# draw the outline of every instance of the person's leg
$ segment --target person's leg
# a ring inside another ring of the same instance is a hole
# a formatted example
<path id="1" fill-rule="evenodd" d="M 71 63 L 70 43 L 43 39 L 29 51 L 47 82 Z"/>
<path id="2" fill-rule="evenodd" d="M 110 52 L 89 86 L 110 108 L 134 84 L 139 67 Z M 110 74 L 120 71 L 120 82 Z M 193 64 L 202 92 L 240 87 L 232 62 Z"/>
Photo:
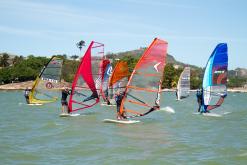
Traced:
<path id="1" fill-rule="evenodd" d="M 68 114 L 69 112 L 70 114 L 68 104 L 66 100 L 66 106 L 67 110 L 66 108 Z"/>
<path id="2" fill-rule="evenodd" d="M 199 113 L 200 111 L 200 106 L 199 104 L 198 111 Z"/>
<path id="3" fill-rule="evenodd" d="M 25 96 L 26 100 L 26 103 L 29 104 L 29 97 L 27 96 Z"/>
<path id="4" fill-rule="evenodd" d="M 65 102 L 61 101 L 62 107 L 62 113 L 64 113 L 64 103 Z"/>
<path id="5" fill-rule="evenodd" d="M 118 120 L 121 119 L 120 116 L 120 105 L 117 105 L 117 118 Z"/>

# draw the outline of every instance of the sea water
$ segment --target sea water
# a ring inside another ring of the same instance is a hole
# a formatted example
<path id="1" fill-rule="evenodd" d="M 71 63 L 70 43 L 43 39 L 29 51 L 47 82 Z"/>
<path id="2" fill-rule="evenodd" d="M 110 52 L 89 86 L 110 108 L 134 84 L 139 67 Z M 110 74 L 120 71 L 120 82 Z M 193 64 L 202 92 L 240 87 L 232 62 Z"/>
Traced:
<path id="1" fill-rule="evenodd" d="M 115 164 L 119 165 L 134 164 L 146 165 L 153 164 L 203 164 L 207 165 L 224 164 L 247 164 L 247 94 L 243 93 L 229 93 L 222 106 L 212 112 L 223 115 L 220 117 L 212 117 L 199 115 L 195 113 L 197 108 L 195 93 L 192 93 L 190 97 L 177 102 L 174 93 L 168 92 L 163 93 L 161 99 L 161 106 L 163 110 L 151 113 L 145 117 L 139 118 L 140 123 L 128 125 L 103 123 L 102 120 L 107 118 L 111 119 L 115 118 L 116 107 L 109 107 L 97 105 L 93 108 L 82 111 L 80 116 L 63 118 L 59 117 L 61 110 L 60 102 L 53 103 L 40 106 L 26 106 L 22 91 L 0 91 L 0 164 L 33 164 L 40 165 L 57 164 L 61 165 L 82 164 Z"/>

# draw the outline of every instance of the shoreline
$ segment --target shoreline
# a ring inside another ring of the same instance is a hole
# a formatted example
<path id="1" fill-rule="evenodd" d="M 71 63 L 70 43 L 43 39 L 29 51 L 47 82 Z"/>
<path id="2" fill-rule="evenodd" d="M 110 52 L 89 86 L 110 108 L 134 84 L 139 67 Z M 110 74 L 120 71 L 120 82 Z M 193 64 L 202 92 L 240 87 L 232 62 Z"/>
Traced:
<path id="1" fill-rule="evenodd" d="M 228 87 L 227 92 L 240 93 L 247 93 L 247 88 L 243 88 L 240 87 L 236 88 L 229 88 Z M 165 92 L 176 92 L 176 89 L 163 89 L 160 91 Z M 196 92 L 197 90 L 196 89 L 192 89 L 192 90 L 189 91 L 191 92 Z"/>
<path id="2" fill-rule="evenodd" d="M 0 85 L 0 91 L 5 90 L 24 90 L 28 87 L 30 89 L 32 88 L 33 84 L 34 81 L 26 81 L 26 82 L 10 83 L 8 84 Z M 64 82 L 62 82 L 62 84 L 67 86 L 71 86 L 70 83 Z M 63 87 L 59 88 L 62 89 L 62 88 Z"/>
<path id="3" fill-rule="evenodd" d="M 12 83 L 1 85 L 0 86 L 0 91 L 7 90 L 24 90 L 27 88 L 25 87 L 32 88 L 33 82 L 35 81 L 27 81 L 25 82 Z M 228 88 L 227 90 L 228 92 L 241 93 L 247 93 L 247 88 L 243 88 L 240 87 L 236 88 Z M 163 89 L 160 91 L 165 92 L 174 92 L 177 90 L 175 89 Z M 71 84 L 66 82 L 63 82 L 61 83 L 67 86 L 70 86 Z M 195 92 L 197 90 L 190 90 L 191 92 Z"/>

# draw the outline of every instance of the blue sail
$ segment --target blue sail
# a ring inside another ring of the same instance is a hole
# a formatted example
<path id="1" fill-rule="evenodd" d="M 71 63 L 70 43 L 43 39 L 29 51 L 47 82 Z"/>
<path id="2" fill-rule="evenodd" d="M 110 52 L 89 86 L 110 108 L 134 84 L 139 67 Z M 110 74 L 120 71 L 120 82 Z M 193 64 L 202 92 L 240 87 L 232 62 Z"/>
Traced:
<path id="1" fill-rule="evenodd" d="M 221 43 L 216 46 L 216 47 L 208 60 L 204 75 L 202 89 L 203 87 L 203 107 L 204 111 L 208 111 L 218 107 L 223 103 L 224 99 L 227 95 L 227 89 L 226 85 L 227 81 L 228 55 L 228 51 L 227 44 L 225 43 Z"/>

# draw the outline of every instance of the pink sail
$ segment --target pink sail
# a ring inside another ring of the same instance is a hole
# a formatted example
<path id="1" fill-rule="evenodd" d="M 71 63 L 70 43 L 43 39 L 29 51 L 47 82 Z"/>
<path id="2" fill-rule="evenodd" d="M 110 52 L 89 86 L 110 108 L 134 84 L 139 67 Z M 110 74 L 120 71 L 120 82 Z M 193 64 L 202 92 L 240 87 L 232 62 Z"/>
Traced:
<path id="1" fill-rule="evenodd" d="M 75 75 L 72 85 L 72 89 L 69 101 L 69 111 L 72 112 L 85 109 L 93 106 L 99 102 L 99 99 L 100 95 L 102 78 L 104 73 L 104 45 L 100 43 L 92 41 L 87 50 L 81 61 L 80 65 Z"/>

